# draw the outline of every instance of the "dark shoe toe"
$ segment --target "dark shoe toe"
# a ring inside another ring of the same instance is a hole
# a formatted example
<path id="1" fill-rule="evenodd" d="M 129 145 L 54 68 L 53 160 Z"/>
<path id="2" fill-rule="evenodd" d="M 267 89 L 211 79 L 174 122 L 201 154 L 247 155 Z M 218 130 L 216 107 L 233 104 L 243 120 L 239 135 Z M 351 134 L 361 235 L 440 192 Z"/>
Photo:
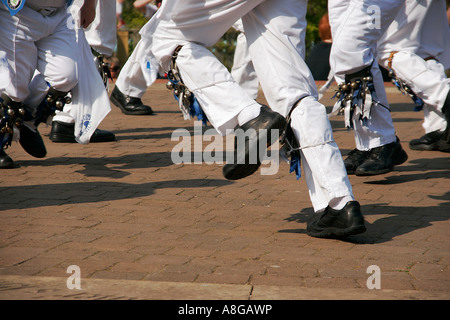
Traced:
<path id="1" fill-rule="evenodd" d="M 116 139 L 114 133 L 111 132 L 106 130 L 96 129 L 92 135 L 89 141 L 94 143 L 97 142 L 108 142 L 115 141 Z"/>
<path id="2" fill-rule="evenodd" d="M 435 131 L 428 133 L 421 137 L 417 139 L 414 139 L 410 141 L 409 145 L 412 150 L 427 151 L 436 150 L 438 141 L 441 140 L 444 135 L 444 131 Z"/>
<path id="3" fill-rule="evenodd" d="M 8 156 L 4 150 L 0 150 L 0 169 L 9 169 L 14 168 L 14 164 L 12 158 Z"/>
<path id="4" fill-rule="evenodd" d="M 111 102 L 115 105 L 120 108 L 123 113 L 127 115 L 150 115 L 154 114 L 154 113 L 150 106 L 144 105 L 141 99 L 136 97 L 127 96 L 121 92 L 117 86 L 113 90 L 113 91 L 110 97 Z"/>
<path id="5" fill-rule="evenodd" d="M 20 128 L 20 135 L 19 142 L 23 148 L 26 152 L 34 157 L 39 158 L 44 158 L 47 153 L 45 145 L 43 140 L 41 136 L 37 130 L 34 132 L 25 125 Z"/>

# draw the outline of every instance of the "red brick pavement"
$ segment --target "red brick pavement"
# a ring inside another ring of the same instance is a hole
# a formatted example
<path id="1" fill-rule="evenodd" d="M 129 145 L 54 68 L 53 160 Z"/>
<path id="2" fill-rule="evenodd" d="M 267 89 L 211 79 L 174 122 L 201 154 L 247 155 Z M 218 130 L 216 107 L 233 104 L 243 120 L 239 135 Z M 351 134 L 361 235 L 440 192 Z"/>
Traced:
<path id="1" fill-rule="evenodd" d="M 19 168 L 1 171 L 0 204 L 0 299 L 116 299 L 125 298 L 148 299 L 367 299 L 421 299 L 450 298 L 449 256 L 449 157 L 446 153 L 413 151 L 407 146 L 410 140 L 422 135 L 423 112 L 414 112 L 410 100 L 388 85 L 388 93 L 397 134 L 409 156 L 408 161 L 388 174 L 372 177 L 350 176 L 356 198 L 360 201 L 367 223 L 367 232 L 342 241 L 311 238 L 305 233 L 306 221 L 313 214 L 304 179 L 297 180 L 284 162 L 276 175 L 255 174 L 243 180 L 231 182 L 223 178 L 220 164 L 173 164 L 170 151 L 180 142 L 170 138 L 176 129 L 184 128 L 193 134 L 193 121 L 185 121 L 164 81 L 157 81 L 142 99 L 156 110 L 155 116 L 125 116 L 115 106 L 99 128 L 116 133 L 117 142 L 82 145 L 51 142 L 48 138 L 50 127 L 40 127 L 48 152 L 45 159 L 33 159 L 16 143 L 7 151 Z M 354 147 L 353 134 L 344 129 L 341 117 L 331 118 L 336 140 L 344 155 Z M 81 270 L 81 290 L 66 288 L 67 267 L 76 264 Z M 367 288 L 367 267 L 377 265 L 381 271 L 381 290 Z M 329 92 L 322 101 L 328 107 L 333 103 Z M 212 143 L 204 141 L 203 148 Z"/>

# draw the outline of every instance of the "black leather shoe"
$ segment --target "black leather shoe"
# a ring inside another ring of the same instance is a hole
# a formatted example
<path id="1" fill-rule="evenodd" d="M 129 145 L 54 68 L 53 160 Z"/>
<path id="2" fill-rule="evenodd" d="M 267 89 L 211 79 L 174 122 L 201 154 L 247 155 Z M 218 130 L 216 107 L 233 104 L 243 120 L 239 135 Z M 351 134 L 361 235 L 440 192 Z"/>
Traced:
<path id="1" fill-rule="evenodd" d="M 120 108 L 123 113 L 129 115 L 152 115 L 153 111 L 150 107 L 143 104 L 140 98 L 133 97 L 124 95 L 116 85 L 110 97 L 111 101 L 115 105 Z"/>
<path id="2" fill-rule="evenodd" d="M 3 149 L 1 149 L 0 152 L 0 169 L 7 169 L 14 168 L 14 164 L 12 158 L 11 158 L 7 155 Z"/>
<path id="3" fill-rule="evenodd" d="M 307 224 L 307 234 L 313 237 L 324 238 L 339 238 L 362 233 L 366 231 L 363 215 L 362 215 L 359 203 L 356 201 L 350 201 L 340 210 L 334 210 L 328 206 L 323 213 L 315 214 L 311 220 Z"/>
<path id="4" fill-rule="evenodd" d="M 351 151 L 349 152 L 348 157 L 344 160 L 344 164 L 347 171 L 347 174 L 355 174 L 357 168 L 366 160 L 370 153 L 370 151 L 362 151 L 355 148 Z"/>
<path id="5" fill-rule="evenodd" d="M 436 150 L 443 152 L 450 152 L 450 132 L 447 127 L 447 129 L 444 133 L 443 137 L 438 141 L 436 143 Z"/>
<path id="6" fill-rule="evenodd" d="M 368 176 L 382 174 L 389 172 L 393 170 L 394 165 L 399 165 L 405 162 L 408 158 L 407 154 L 403 149 L 397 137 L 397 140 L 391 143 L 372 149 L 368 157 L 356 170 L 355 174 L 358 176 Z"/>
<path id="7" fill-rule="evenodd" d="M 114 133 L 111 132 L 106 130 L 96 129 L 92 135 L 90 139 L 91 144 L 92 143 L 107 142 L 117 141 L 116 140 Z"/>
<path id="8" fill-rule="evenodd" d="M 26 152 L 34 157 L 39 158 L 44 158 L 47 153 L 45 145 L 43 140 L 41 136 L 37 130 L 34 132 L 26 126 L 24 124 L 20 129 L 20 135 L 19 142 L 23 148 Z"/>
<path id="9" fill-rule="evenodd" d="M 235 140 L 234 161 L 230 164 L 226 164 L 223 168 L 223 174 L 226 179 L 231 180 L 236 180 L 247 177 L 257 171 L 261 163 L 259 154 L 263 154 L 258 148 L 260 140 L 265 141 L 267 146 L 272 140 L 271 134 L 273 129 L 278 129 L 279 134 L 277 138 L 281 135 L 282 131 L 286 126 L 286 119 L 278 113 L 273 111 L 269 107 L 262 105 L 260 113 L 256 118 L 249 121 L 243 125 L 237 128 L 236 133 L 239 134 L 237 130 L 241 133 L 245 134 L 254 132 L 255 136 L 245 136 L 245 147 L 243 148 L 239 145 L 236 137 Z"/>
<path id="10" fill-rule="evenodd" d="M 444 152 L 450 152 L 450 92 L 449 92 L 443 106 L 442 111 L 444 114 L 446 119 L 447 125 L 442 138 L 436 143 L 437 145 L 437 150 Z"/>
<path id="11" fill-rule="evenodd" d="M 444 135 L 444 131 L 434 131 L 426 134 L 420 138 L 419 139 L 415 139 L 410 141 L 409 145 L 412 150 L 429 151 L 433 150 L 437 150 L 438 146 L 438 144 L 437 144 L 439 140 L 443 139 Z"/>
<path id="12" fill-rule="evenodd" d="M 57 121 L 53 121 L 51 131 L 49 137 L 51 141 L 56 142 L 72 143 L 76 143 L 74 135 L 74 124 L 65 123 Z M 115 136 L 112 132 L 104 130 L 96 129 L 90 138 L 90 142 L 107 142 L 116 141 Z"/>

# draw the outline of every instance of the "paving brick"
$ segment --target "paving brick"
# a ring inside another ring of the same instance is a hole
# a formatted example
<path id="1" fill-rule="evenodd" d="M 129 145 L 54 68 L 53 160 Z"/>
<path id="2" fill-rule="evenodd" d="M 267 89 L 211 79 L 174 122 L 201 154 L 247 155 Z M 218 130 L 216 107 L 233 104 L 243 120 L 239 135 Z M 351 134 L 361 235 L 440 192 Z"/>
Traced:
<path id="1" fill-rule="evenodd" d="M 118 141 L 85 145 L 52 143 L 49 138 L 50 127 L 39 127 L 48 151 L 46 159 L 33 159 L 16 143 L 7 151 L 19 167 L 2 171 L 0 217 L 0 292 L 16 298 L 113 299 L 154 297 L 187 298 L 219 297 L 251 299 L 343 298 L 350 299 L 371 298 L 430 299 L 450 297 L 449 276 L 449 156 L 436 151 L 422 152 L 408 149 L 409 141 L 422 135 L 423 114 L 414 112 L 410 101 L 388 84 L 388 94 L 397 133 L 409 157 L 407 162 L 384 175 L 369 177 L 349 176 L 356 199 L 361 203 L 367 224 L 367 232 L 341 241 L 311 238 L 306 233 L 306 225 L 313 213 L 304 176 L 298 181 L 283 161 L 274 175 L 255 174 L 239 181 L 226 181 L 222 175 L 223 164 L 173 164 L 170 154 L 177 142 L 170 139 L 176 129 L 182 128 L 193 134 L 193 122 L 183 120 L 171 93 L 165 89 L 165 81 L 158 80 L 145 94 L 143 100 L 150 103 L 156 116 L 125 116 L 114 106 L 99 128 L 115 132 Z M 354 148 L 354 135 L 343 127 L 342 117 L 331 118 L 335 139 L 344 156 Z M 85 290 L 77 293 L 65 289 L 66 269 L 71 264 L 80 266 Z M 380 266 L 382 290 L 367 290 L 367 270 L 370 265 Z M 323 100 L 328 109 L 332 104 L 330 91 Z M 118 284 L 129 291 L 116 291 Z M 164 293 L 153 294 L 164 287 Z M 226 149 L 226 137 L 221 142 Z"/>

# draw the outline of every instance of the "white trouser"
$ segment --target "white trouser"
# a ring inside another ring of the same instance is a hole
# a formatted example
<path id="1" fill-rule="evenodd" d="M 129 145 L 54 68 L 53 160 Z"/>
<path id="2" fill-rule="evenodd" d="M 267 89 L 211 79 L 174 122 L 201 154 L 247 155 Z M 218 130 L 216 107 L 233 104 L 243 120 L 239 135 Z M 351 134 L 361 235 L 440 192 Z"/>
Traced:
<path id="1" fill-rule="evenodd" d="M 450 41 L 450 33 L 445 12 L 445 0 L 406 0 L 403 7 L 378 43 L 378 61 L 384 68 L 389 68 L 389 62 L 397 77 L 404 81 L 424 102 L 424 120 L 423 127 L 426 133 L 438 130 L 443 131 L 446 127 L 445 117 L 441 110 L 450 88 L 450 80 L 446 77 L 444 67 L 441 63 L 433 59 L 427 61 L 423 59 L 429 58 L 444 57 L 445 43 Z M 429 34 L 424 27 L 429 24 L 435 27 L 434 34 Z M 393 57 L 390 62 L 391 52 L 397 52 Z"/>
<path id="2" fill-rule="evenodd" d="M 425 131 L 425 133 L 429 133 L 435 131 L 443 131 L 446 129 L 447 123 L 445 116 L 442 111 L 442 104 L 441 108 L 432 106 L 429 107 L 426 103 L 424 106 L 424 121 L 422 125 Z M 431 70 L 438 74 L 442 77 L 443 81 L 448 81 L 443 64 L 433 59 L 426 61 L 430 71 Z M 448 88 L 447 90 L 447 96 L 449 93 Z"/>
<path id="3" fill-rule="evenodd" d="M 109 57 L 113 55 L 116 45 L 117 40 L 116 27 L 116 0 L 97 0 L 96 7 L 96 15 L 94 20 L 85 31 L 86 39 L 91 47 L 104 56 Z M 72 7 L 76 7 L 81 8 L 85 0 L 74 0 Z"/>
<path id="4" fill-rule="evenodd" d="M 5 52 L 0 50 L 0 95 L 3 91 L 5 87 L 6 88 L 11 82 L 11 74 L 9 70 L 9 66 L 8 62 L 6 58 L 6 54 Z"/>
<path id="5" fill-rule="evenodd" d="M 39 68 L 33 70 L 33 77 L 28 87 L 30 93 L 28 97 L 24 100 L 24 104 L 27 109 L 35 109 L 45 97 L 48 90 L 47 82 L 58 90 L 63 91 L 70 91 L 72 95 L 72 103 L 64 107 L 64 110 L 52 119 L 68 123 L 75 123 L 74 134 L 76 141 L 80 143 L 88 143 L 92 134 L 110 110 L 109 98 L 100 75 L 95 65 L 91 49 L 85 37 L 84 30 L 75 27 L 80 24 L 76 16 L 72 17 L 70 13 L 64 17 L 62 24 L 74 34 L 71 50 L 67 53 L 61 52 L 64 58 L 64 54 L 76 56 L 77 68 L 74 75 L 65 75 L 65 70 L 66 66 L 64 64 L 56 66 L 61 73 L 55 73 L 60 76 L 66 76 L 69 80 L 76 75 L 76 82 L 65 90 L 54 85 L 50 82 L 46 73 L 46 69 L 42 70 Z M 59 38 L 55 40 L 54 47 L 58 48 L 66 44 Z M 34 130 L 34 122 L 25 124 Z M 56 51 L 50 51 L 49 55 L 53 55 Z M 71 24 L 75 28 L 67 28 Z M 65 6 L 63 11 L 66 12 Z M 54 59 L 58 57 L 51 57 Z"/>
<path id="6" fill-rule="evenodd" d="M 143 71 L 146 71 L 147 65 L 143 63 L 148 55 L 148 50 L 143 41 L 139 41 L 134 50 L 121 70 L 115 84 L 123 94 L 130 96 L 141 98 L 146 91 L 147 87 L 151 86 L 154 80 L 153 76 L 146 78 Z M 241 32 L 238 35 L 231 74 L 234 80 L 252 97 L 256 99 L 258 92 L 259 83 L 248 50 L 247 41 L 243 32 L 242 21 L 239 25 L 235 24 L 235 28 Z M 151 68 L 159 70 L 156 60 Z"/>
<path id="7" fill-rule="evenodd" d="M 392 68 L 398 78 L 404 81 L 425 103 L 424 110 L 424 119 L 423 127 L 426 133 L 438 130 L 443 131 L 446 127 L 446 121 L 442 109 L 443 105 L 450 90 L 450 80 L 446 76 L 442 66 L 434 60 L 426 61 L 414 53 L 405 51 L 399 51 L 394 56 L 392 60 Z M 381 65 L 387 65 L 387 61 L 381 61 Z"/>
<path id="8" fill-rule="evenodd" d="M 76 58 L 76 34 L 74 29 L 68 28 L 67 20 L 71 17 L 65 6 L 52 15 L 45 17 L 26 6 L 15 16 L 11 16 L 4 5 L 0 3 L 0 50 L 5 51 L 13 80 L 4 90 L 14 101 L 23 101 L 30 95 L 29 85 L 36 69 L 42 74 L 49 85 L 60 91 L 66 92 L 71 90 L 77 83 L 78 77 Z"/>
<path id="9" fill-rule="evenodd" d="M 246 38 L 244 32 L 241 19 L 232 26 L 239 31 L 236 41 L 236 45 L 231 73 L 233 78 L 252 98 L 256 99 L 258 94 L 259 83 L 250 55 Z"/>
<path id="10" fill-rule="evenodd" d="M 250 1 L 236 0 L 222 0 L 207 2 L 199 0 L 165 0 L 157 15 L 140 32 L 151 47 L 151 53 L 164 70 L 168 70 L 173 51 L 179 46 L 183 46 L 178 54 L 177 63 L 183 82 L 195 95 L 211 123 L 221 133 L 226 135 L 227 129 L 234 129 L 238 123 L 237 116 L 245 108 L 256 104 L 255 100 L 250 96 L 236 83 L 228 71 L 206 47 L 215 43 L 226 30 L 232 26 L 235 21 L 242 19 L 251 59 L 268 103 L 272 109 L 286 117 L 296 102 L 302 99 L 292 114 L 292 126 L 302 148 L 303 167 L 311 198 L 315 211 L 323 210 L 333 199 L 344 197 L 353 198 L 351 188 L 339 150 L 333 139 L 332 130 L 323 105 L 317 102 L 317 89 L 311 74 L 304 61 L 304 35 L 306 27 L 306 0 L 254 0 Z"/>
<path id="11" fill-rule="evenodd" d="M 107 57 L 112 56 L 114 52 L 117 40 L 116 29 L 116 0 L 98 0 L 96 4 L 96 15 L 94 20 L 89 27 L 85 29 L 85 36 L 89 45 L 99 53 Z M 75 111 L 71 109 L 72 105 L 69 104 L 64 106 L 63 112 L 56 112 L 56 114 L 53 118 L 53 121 L 58 121 L 68 123 L 74 123 L 74 115 Z M 82 6 L 85 0 L 75 0 L 71 8 L 71 12 L 77 24 L 79 20 L 79 10 Z"/>
<path id="12" fill-rule="evenodd" d="M 333 44 L 330 56 L 330 65 L 338 83 L 344 81 L 346 75 L 359 71 L 366 67 L 372 65 L 371 70 L 378 102 L 386 107 L 374 106 L 371 110 L 371 117 L 364 125 L 359 119 L 353 118 L 356 147 L 360 150 L 368 150 L 395 141 L 395 131 L 390 112 L 382 76 L 376 61 L 377 42 L 395 17 L 404 0 L 349 0 L 328 0 L 328 7 L 329 17 L 333 40 Z"/>
<path id="13" fill-rule="evenodd" d="M 156 79 L 159 67 L 158 63 L 155 59 L 151 57 L 150 49 L 145 40 L 146 39 L 141 39 L 138 43 L 122 68 L 115 83 L 116 87 L 125 95 L 138 98 L 142 98 L 147 88 L 151 86 Z"/>

